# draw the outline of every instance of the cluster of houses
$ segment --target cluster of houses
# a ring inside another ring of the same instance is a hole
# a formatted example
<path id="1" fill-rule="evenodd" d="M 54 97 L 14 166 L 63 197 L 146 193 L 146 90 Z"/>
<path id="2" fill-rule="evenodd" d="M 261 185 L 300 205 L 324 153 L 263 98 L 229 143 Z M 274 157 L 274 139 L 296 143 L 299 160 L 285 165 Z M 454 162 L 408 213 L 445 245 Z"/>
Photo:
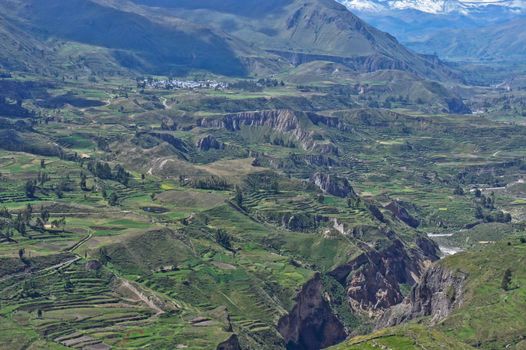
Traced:
<path id="1" fill-rule="evenodd" d="M 224 82 L 220 82 L 213 80 L 196 81 L 190 80 L 184 80 L 172 79 L 160 80 L 149 78 L 143 79 L 137 79 L 137 88 L 143 88 L 173 90 L 183 89 L 187 90 L 198 89 L 208 89 L 223 90 L 228 88 L 229 84 Z"/>

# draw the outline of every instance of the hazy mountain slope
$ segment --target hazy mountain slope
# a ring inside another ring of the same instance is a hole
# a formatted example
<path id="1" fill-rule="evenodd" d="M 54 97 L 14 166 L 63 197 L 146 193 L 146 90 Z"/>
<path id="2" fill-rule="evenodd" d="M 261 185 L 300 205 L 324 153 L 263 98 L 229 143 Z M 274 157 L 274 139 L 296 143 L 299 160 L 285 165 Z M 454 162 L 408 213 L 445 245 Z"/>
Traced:
<path id="1" fill-rule="evenodd" d="M 42 43 L 28 35 L 11 24 L 2 16 L 0 16 L 0 67 L 8 69 L 19 69 L 24 70 L 30 67 L 35 67 L 40 66 L 39 58 L 46 48 Z"/>
<path id="2" fill-rule="evenodd" d="M 249 0 L 240 4 L 236 1 L 219 2 L 204 0 L 193 1 L 135 0 L 139 6 L 125 0 L 76 0 L 68 1 L 6 0 L 0 4 L 4 19 L 0 24 L 1 32 L 6 39 L 4 45 L 15 45 L 2 49 L 6 54 L 2 61 L 16 68 L 16 61 L 21 66 L 43 65 L 40 70 L 53 68 L 56 73 L 72 56 L 64 57 L 54 44 L 59 43 L 87 45 L 96 51 L 96 72 L 106 65 L 116 72 L 122 68 L 150 74 L 167 74 L 180 75 L 192 70 L 204 70 L 219 74 L 241 76 L 253 73 L 278 73 L 291 64 L 297 65 L 308 62 L 322 60 L 343 64 L 357 72 L 369 72 L 386 69 L 404 70 L 428 78 L 440 80 L 458 79 L 455 73 L 434 58 L 420 56 L 407 49 L 393 37 L 370 26 L 333 0 L 275 0 L 267 2 Z M 51 48 L 45 55 L 40 51 L 47 47 Z M 72 62 L 69 68 L 76 66 L 78 62 Z"/>
<path id="3" fill-rule="evenodd" d="M 243 47 L 243 43 L 224 34 L 174 18 L 168 21 L 154 17 L 149 17 L 147 13 L 136 13 L 104 1 L 78 0 L 66 1 L 51 0 L 45 2 L 33 0 L 17 0 L 3 3 L 4 10 L 11 15 L 11 23 L 15 23 L 25 31 L 44 40 L 49 38 L 76 42 L 109 49 L 116 60 L 125 67 L 153 73 L 181 73 L 189 68 L 206 70 L 227 75 L 243 75 L 247 73 L 250 62 L 244 57 L 255 51 Z"/>
<path id="4" fill-rule="evenodd" d="M 393 35 L 405 45 L 416 52 L 444 54 L 445 58 L 449 58 L 452 52 L 455 56 L 470 57 L 479 57 L 476 46 L 486 39 L 482 31 L 490 31 L 514 21 L 526 13 L 526 1 L 464 1 L 460 0 L 436 1 L 416 0 L 412 1 L 398 0 L 393 1 L 377 0 L 337 0 L 363 19 L 374 26 Z M 510 40 L 515 31 L 510 30 Z"/>
<path id="5" fill-rule="evenodd" d="M 526 17 L 521 17 L 509 22 L 504 23 L 497 25 L 493 25 L 475 30 L 446 30 L 438 32 L 425 40 L 415 42 L 410 45 L 421 52 L 436 52 L 442 57 L 454 59 L 461 59 L 472 58 L 496 60 L 503 60 L 523 58 L 526 56 L 526 33 L 523 28 L 526 24 Z"/>
<path id="6" fill-rule="evenodd" d="M 408 50 L 393 37 L 370 26 L 354 15 L 343 6 L 332 0 L 278 0 L 264 3 L 254 0 L 244 1 L 242 6 L 234 6 L 232 1 L 218 3 L 204 0 L 191 1 L 145 0 L 134 0 L 142 5 L 159 7 L 159 13 L 170 13 L 197 23 L 210 25 L 227 32 L 253 45 L 281 55 L 296 64 L 322 59 L 345 64 L 358 71 L 374 71 L 380 69 L 397 69 L 411 71 L 420 75 L 436 79 L 442 79 L 454 75 L 438 61 L 431 61 Z"/>

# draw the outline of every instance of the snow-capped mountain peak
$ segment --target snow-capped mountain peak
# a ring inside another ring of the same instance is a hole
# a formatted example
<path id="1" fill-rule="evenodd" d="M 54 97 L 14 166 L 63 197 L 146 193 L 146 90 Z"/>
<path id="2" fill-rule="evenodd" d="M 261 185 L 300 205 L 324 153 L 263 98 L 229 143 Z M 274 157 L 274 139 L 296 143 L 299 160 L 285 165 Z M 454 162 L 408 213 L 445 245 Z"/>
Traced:
<path id="1" fill-rule="evenodd" d="M 436 14 L 441 14 L 456 13 L 467 14 L 487 8 L 491 6 L 495 6 L 505 8 L 517 12 L 522 12 L 526 10 L 526 0 L 336 0 L 353 10 L 368 12 L 379 12 L 393 10 L 416 10 L 427 13 Z"/>

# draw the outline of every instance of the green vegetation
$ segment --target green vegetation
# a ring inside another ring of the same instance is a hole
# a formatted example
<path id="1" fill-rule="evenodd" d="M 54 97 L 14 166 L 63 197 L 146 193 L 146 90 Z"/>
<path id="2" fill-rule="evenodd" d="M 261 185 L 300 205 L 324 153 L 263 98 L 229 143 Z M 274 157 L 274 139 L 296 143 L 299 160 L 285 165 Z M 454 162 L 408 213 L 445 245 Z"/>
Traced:
<path id="1" fill-rule="evenodd" d="M 391 37 L 372 28 L 330 1 L 224 1 L 203 1 L 198 11 L 194 1 L 158 2 L 160 9 L 131 5 L 124 11 L 105 1 L 78 0 L 60 1 L 13 0 L 1 5 L 0 42 L 0 337 L 1 349 L 143 349 L 215 349 L 228 339 L 232 348 L 313 350 L 352 337 L 336 349 L 439 349 L 502 348 L 511 343 L 519 346 L 524 330 L 524 242 L 526 145 L 520 98 L 505 97 L 499 89 L 463 86 L 447 66 L 409 52 Z M 463 295 L 451 286 L 442 290 L 449 301 L 463 296 L 463 304 L 439 322 L 410 323 L 372 332 L 381 315 L 411 293 L 428 266 L 442 266 L 468 276 Z M 498 101 L 486 115 L 469 114 L 484 101 Z M 437 262 L 440 252 L 428 235 L 445 251 L 467 250 Z M 314 38 L 307 16 L 315 23 L 324 23 Z M 498 112 L 506 103 L 511 105 L 506 114 Z M 266 20 L 249 16 L 257 10 Z"/>
<path id="2" fill-rule="evenodd" d="M 526 276 L 521 266 L 526 250 L 526 246 L 517 239 L 513 238 L 478 251 L 470 252 L 452 256 L 444 261 L 445 266 L 450 269 L 468 274 L 463 305 L 440 324 L 436 327 L 449 335 L 474 346 L 485 348 L 495 348 L 504 347 L 508 344 L 513 344 L 519 347 L 521 335 L 526 326 L 523 314 L 526 310 L 525 287 Z"/>
<path id="3" fill-rule="evenodd" d="M 460 342 L 454 338 L 447 336 L 440 332 L 435 330 L 431 330 L 424 326 L 420 325 L 408 325 L 394 328 L 390 328 L 376 332 L 370 335 L 358 337 L 352 339 L 342 344 L 331 348 L 331 350 L 371 350 L 381 348 L 387 348 L 395 350 L 420 350 L 427 349 L 432 350 L 449 349 L 468 350 L 474 348 Z"/>
<path id="4" fill-rule="evenodd" d="M 80 97 L 109 101 L 87 109 L 66 105 L 57 109 L 36 107 L 29 98 L 24 103 L 38 114 L 27 133 L 41 136 L 31 148 L 12 149 L 2 142 L 0 187 L 1 211 L 0 255 L 9 261 L 0 279 L 12 296 L 0 300 L 0 312 L 7 319 L 34 332 L 29 341 L 59 344 L 106 344 L 116 348 L 197 344 L 191 339 L 202 339 L 197 348 L 210 348 L 235 333 L 246 348 L 285 346 L 276 325 L 294 306 L 296 293 L 318 272 L 324 273 L 325 289 L 331 300 L 331 312 L 356 334 L 370 331 L 373 321 L 349 306 L 346 283 L 327 274 L 364 253 L 363 243 L 384 250 L 396 237 L 407 250 L 415 248 L 415 238 L 425 232 L 456 234 L 437 238 L 442 246 L 476 247 L 510 237 L 521 230 L 518 223 L 509 223 L 507 212 L 520 219 L 524 207 L 516 204 L 523 192 L 517 184 L 502 190 L 485 189 L 515 182 L 523 167 L 522 126 L 511 127 L 477 117 L 405 114 L 384 110 L 346 107 L 336 111 L 328 108 L 334 89 L 318 91 L 316 107 L 304 103 L 312 93 L 286 86 L 265 86 L 262 92 L 223 93 L 223 98 L 236 100 L 231 114 L 221 112 L 225 107 L 215 91 L 156 90 L 134 91 L 130 80 L 122 79 L 93 83 L 63 82 Z M 59 302 L 70 306 L 87 321 L 69 322 L 65 315 L 42 304 Z M 258 94 L 271 95 L 278 112 L 248 112 L 262 107 Z M 315 184 L 310 178 L 315 171 L 339 174 L 331 184 Z M 122 310 L 112 309 L 110 301 L 89 296 L 105 295 L 115 303 L 124 303 L 131 292 L 137 300 Z M 341 179 L 348 178 L 358 195 L 338 196 L 347 184 Z M 18 292 L 14 284 L 25 270 L 31 277 Z M 159 299 L 154 305 L 146 303 L 131 289 Z M 411 284 L 402 278 L 397 288 L 408 296 Z M 58 144 L 57 154 L 43 156 L 49 144 Z M 150 107 L 154 94 L 168 105 Z M 61 96 L 63 88 L 47 88 L 47 94 Z M 39 324 L 51 316 L 53 332 Z M 122 289 L 117 281 L 129 281 L 136 287 Z M 101 264 L 95 272 L 84 272 L 85 266 Z M 62 268 L 53 267 L 74 258 L 78 260 Z M 514 292 L 516 275 L 505 286 Z M 283 129 L 273 118 L 283 119 L 289 125 Z M 89 330 L 98 322 L 105 327 L 94 331 Z M 19 314 L 30 319 L 23 322 L 13 316 Z M 87 303 L 75 304 L 83 296 Z M 166 329 L 178 330 L 167 335 Z"/>

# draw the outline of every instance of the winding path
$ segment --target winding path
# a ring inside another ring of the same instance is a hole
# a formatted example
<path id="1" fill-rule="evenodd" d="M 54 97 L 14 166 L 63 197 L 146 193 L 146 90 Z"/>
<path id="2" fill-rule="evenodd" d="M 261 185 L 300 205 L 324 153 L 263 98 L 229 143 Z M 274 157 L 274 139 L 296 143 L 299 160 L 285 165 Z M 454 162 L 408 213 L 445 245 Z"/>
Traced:
<path id="1" fill-rule="evenodd" d="M 160 315 L 165 313 L 165 311 L 163 310 L 154 303 L 149 297 L 139 290 L 131 283 L 127 280 L 121 279 L 122 285 L 122 286 L 130 291 L 135 295 L 142 301 L 152 309 L 156 312 L 156 316 Z"/>

